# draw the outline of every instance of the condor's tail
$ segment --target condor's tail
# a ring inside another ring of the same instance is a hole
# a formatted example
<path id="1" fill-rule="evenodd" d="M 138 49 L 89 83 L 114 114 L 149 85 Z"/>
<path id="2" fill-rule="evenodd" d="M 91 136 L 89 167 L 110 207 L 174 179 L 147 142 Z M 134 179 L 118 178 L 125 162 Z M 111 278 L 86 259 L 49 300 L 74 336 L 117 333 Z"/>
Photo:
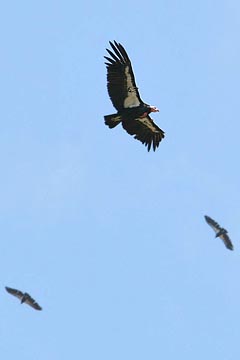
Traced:
<path id="1" fill-rule="evenodd" d="M 115 114 L 110 114 L 112 115 L 108 115 L 104 116 L 105 124 L 110 127 L 108 128 L 113 128 L 119 124 L 122 120 L 122 119 L 121 115 Z"/>

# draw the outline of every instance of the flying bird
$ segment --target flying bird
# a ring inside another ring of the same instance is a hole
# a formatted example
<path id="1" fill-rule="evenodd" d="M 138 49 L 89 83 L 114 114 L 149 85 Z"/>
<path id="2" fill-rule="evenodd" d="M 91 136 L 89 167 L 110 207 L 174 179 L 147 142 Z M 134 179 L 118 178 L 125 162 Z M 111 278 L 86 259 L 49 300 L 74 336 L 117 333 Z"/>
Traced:
<path id="1" fill-rule="evenodd" d="M 117 111 L 117 113 L 104 116 L 105 124 L 111 128 L 115 128 L 120 122 L 129 135 L 134 135 L 134 138 L 142 142 L 146 146 L 148 151 L 153 147 L 154 152 L 164 137 L 164 131 L 159 128 L 148 115 L 152 112 L 159 112 L 158 108 L 147 104 L 142 101 L 137 87 L 135 81 L 134 75 L 131 63 L 126 51 L 121 44 L 115 41 L 110 43 L 112 50 L 106 49 L 108 53 L 111 57 L 105 56 L 104 57 L 108 62 L 105 63 L 107 67 L 107 87 L 109 96 L 113 104 Z"/>
<path id="2" fill-rule="evenodd" d="M 214 231 L 215 231 L 216 235 L 215 237 L 220 237 L 223 241 L 227 249 L 228 248 L 229 250 L 233 250 L 233 245 L 227 233 L 228 233 L 227 230 L 221 227 L 220 226 L 220 225 L 211 218 L 210 217 L 205 215 L 205 219 L 207 223 L 211 226 Z"/>
<path id="3" fill-rule="evenodd" d="M 42 309 L 39 305 L 28 293 L 24 293 L 20 291 L 9 287 L 5 287 L 6 291 L 11 294 L 15 296 L 21 300 L 21 304 L 24 303 L 28 304 L 29 305 L 35 309 L 38 310 L 42 310 Z"/>

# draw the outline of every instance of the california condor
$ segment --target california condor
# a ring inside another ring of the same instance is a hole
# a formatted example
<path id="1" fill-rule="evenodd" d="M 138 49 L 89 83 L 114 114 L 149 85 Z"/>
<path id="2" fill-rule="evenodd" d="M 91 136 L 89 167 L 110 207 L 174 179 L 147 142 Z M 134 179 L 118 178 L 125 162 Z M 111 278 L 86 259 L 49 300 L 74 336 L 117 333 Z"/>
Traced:
<path id="1" fill-rule="evenodd" d="M 149 152 L 152 145 L 154 152 L 164 137 L 164 133 L 152 120 L 149 115 L 152 112 L 157 112 L 159 111 L 155 106 L 151 106 L 145 103 L 141 100 L 139 92 L 135 82 L 134 74 L 132 68 L 131 62 L 124 48 L 121 44 L 114 41 L 114 43 L 110 42 L 112 50 L 106 49 L 111 57 L 103 56 L 108 62 L 104 63 L 107 65 L 107 87 L 109 96 L 114 106 L 118 112 L 110 115 L 104 116 L 105 124 L 109 126 L 109 128 L 113 128 L 121 122 L 124 129 L 131 135 L 135 135 L 134 138 L 142 142 L 147 148 Z"/>
<path id="2" fill-rule="evenodd" d="M 39 305 L 28 293 L 24 293 L 20 291 L 9 287 L 5 287 L 6 291 L 11 294 L 15 296 L 21 300 L 21 304 L 24 303 L 28 304 L 29 305 L 35 309 L 38 310 L 42 310 L 42 309 Z"/>
<path id="3" fill-rule="evenodd" d="M 227 230 L 221 227 L 220 226 L 220 225 L 211 218 L 210 217 L 205 215 L 205 219 L 207 223 L 211 226 L 214 231 L 215 231 L 216 235 L 215 237 L 220 237 L 223 241 L 227 249 L 228 248 L 229 250 L 233 250 L 233 245 L 228 235 L 227 234 Z"/>

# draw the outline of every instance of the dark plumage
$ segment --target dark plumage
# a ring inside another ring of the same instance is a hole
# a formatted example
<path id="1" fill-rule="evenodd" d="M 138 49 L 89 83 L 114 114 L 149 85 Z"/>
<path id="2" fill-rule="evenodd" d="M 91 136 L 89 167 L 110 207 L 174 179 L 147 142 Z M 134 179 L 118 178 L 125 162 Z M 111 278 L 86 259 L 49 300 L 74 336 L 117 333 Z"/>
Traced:
<path id="1" fill-rule="evenodd" d="M 223 241 L 227 249 L 228 248 L 229 250 L 233 250 L 233 245 L 227 233 L 227 230 L 221 227 L 220 226 L 220 225 L 211 218 L 210 217 L 205 215 L 205 219 L 207 223 L 211 226 L 214 231 L 215 231 L 216 235 L 215 237 L 220 237 Z"/>
<path id="2" fill-rule="evenodd" d="M 152 112 L 156 112 L 160 111 L 156 107 L 148 105 L 142 101 L 136 84 L 130 60 L 125 50 L 121 44 L 114 41 L 114 43 L 110 42 L 112 50 L 106 49 L 111 57 L 105 56 L 107 68 L 107 87 L 110 98 L 118 113 L 104 116 L 105 124 L 109 126 L 109 128 L 113 128 L 121 122 L 124 129 L 131 135 L 135 135 L 134 138 L 140 141 L 147 147 L 148 151 L 153 147 L 154 152 L 164 137 L 164 133 L 152 120 L 149 115 Z"/>
<path id="3" fill-rule="evenodd" d="M 15 296 L 21 300 L 21 303 L 25 303 L 29 305 L 35 309 L 38 310 L 42 310 L 42 309 L 39 305 L 28 293 L 24 293 L 20 291 L 9 287 L 5 287 L 6 291 L 11 294 Z"/>

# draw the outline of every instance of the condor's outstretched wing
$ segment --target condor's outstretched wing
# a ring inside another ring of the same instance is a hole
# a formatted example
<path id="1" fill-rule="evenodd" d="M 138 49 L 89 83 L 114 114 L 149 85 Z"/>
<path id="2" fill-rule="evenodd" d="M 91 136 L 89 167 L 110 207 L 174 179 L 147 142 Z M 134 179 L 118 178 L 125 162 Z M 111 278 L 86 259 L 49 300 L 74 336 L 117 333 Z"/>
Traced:
<path id="1" fill-rule="evenodd" d="M 215 232 L 216 233 L 217 233 L 222 229 L 218 223 L 208 216 L 206 215 L 204 216 L 206 221 L 212 228 Z"/>
<path id="2" fill-rule="evenodd" d="M 146 146 L 147 146 L 147 150 L 150 151 L 152 145 L 154 151 L 155 151 L 161 141 L 164 137 L 164 133 L 153 121 L 150 117 L 151 116 L 148 116 L 143 118 L 138 118 L 132 121 L 122 121 L 122 125 L 125 130 L 131 135 L 135 135 L 134 138 L 140 141 Z"/>
<path id="3" fill-rule="evenodd" d="M 218 223 L 208 216 L 205 215 L 205 219 L 206 221 L 212 228 L 215 232 L 216 234 L 219 233 L 218 237 L 219 236 L 221 238 L 225 245 L 229 250 L 233 250 L 234 248 L 232 243 L 227 233 L 227 230 L 221 227 Z"/>
<path id="4" fill-rule="evenodd" d="M 11 294 L 15 296 L 21 300 L 23 297 L 24 295 L 25 294 L 20 291 L 9 287 L 5 287 L 6 291 Z"/>
<path id="5" fill-rule="evenodd" d="M 109 95 L 112 102 L 115 108 L 120 111 L 126 108 L 139 106 L 142 102 L 135 81 L 134 74 L 132 69 L 131 62 L 124 48 L 121 44 L 114 41 L 115 43 L 109 42 L 111 46 L 113 51 L 106 49 L 111 57 L 104 56 L 108 62 L 104 63 L 107 65 L 107 86 Z"/>
<path id="6" fill-rule="evenodd" d="M 38 303 L 27 293 L 25 293 L 25 299 L 26 297 L 25 303 L 29 305 L 35 309 L 38 310 L 42 310 L 42 309 Z"/>
<path id="7" fill-rule="evenodd" d="M 234 248 L 232 243 L 227 233 L 223 233 L 225 234 L 222 234 L 219 236 L 223 241 L 227 249 L 228 248 L 229 250 L 233 250 Z"/>

